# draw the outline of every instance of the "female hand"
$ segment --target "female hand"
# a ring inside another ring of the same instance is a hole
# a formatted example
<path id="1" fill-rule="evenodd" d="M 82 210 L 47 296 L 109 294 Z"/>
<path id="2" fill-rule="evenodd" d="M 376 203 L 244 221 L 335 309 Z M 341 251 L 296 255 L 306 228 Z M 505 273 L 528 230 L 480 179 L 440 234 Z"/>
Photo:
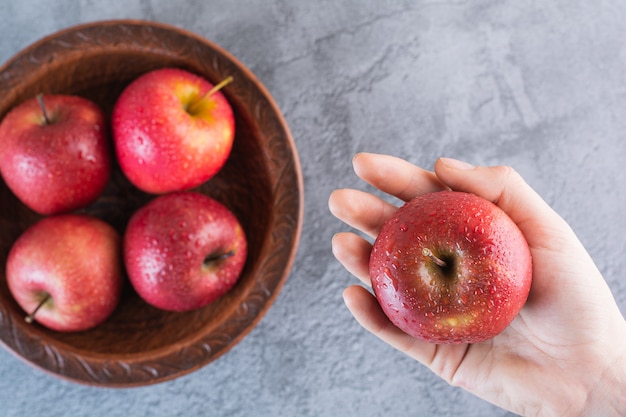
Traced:
<path id="1" fill-rule="evenodd" d="M 417 360 L 452 385 L 461 387 L 494 404 L 520 415 L 604 415 L 626 415 L 626 323 L 606 283 L 590 257 L 571 229 L 511 167 L 477 167 L 443 157 L 436 162 L 434 172 L 427 171 L 396 157 L 362 153 L 355 156 L 353 163 L 356 175 L 379 190 L 405 201 L 425 193 L 447 189 L 474 193 L 498 205 L 515 221 L 527 239 L 533 258 L 533 281 L 528 301 L 518 316 L 500 335 L 481 344 L 437 345 L 413 338 L 395 327 L 385 316 L 372 293 L 362 286 L 354 285 L 344 290 L 344 300 L 349 310 L 361 325 L 387 343 Z M 371 194 L 351 189 L 333 191 L 329 200 L 329 208 L 336 217 L 374 239 L 382 225 L 396 210 L 395 206 Z M 370 285 L 368 265 L 372 244 L 356 233 L 342 232 L 334 236 L 332 243 L 333 254 L 346 269 L 365 284 Z"/>

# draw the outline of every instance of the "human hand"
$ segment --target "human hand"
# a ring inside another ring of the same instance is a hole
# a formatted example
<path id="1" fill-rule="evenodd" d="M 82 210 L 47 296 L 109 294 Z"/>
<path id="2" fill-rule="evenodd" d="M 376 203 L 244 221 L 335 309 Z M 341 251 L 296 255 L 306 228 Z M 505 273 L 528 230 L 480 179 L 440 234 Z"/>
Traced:
<path id="1" fill-rule="evenodd" d="M 382 191 L 405 201 L 425 193 L 447 189 L 474 193 L 498 205 L 516 222 L 528 242 L 533 258 L 533 282 L 527 303 L 517 317 L 500 335 L 481 344 L 437 345 L 413 338 L 395 327 L 384 314 L 372 293 L 360 285 L 349 286 L 344 292 L 344 301 L 355 318 L 364 328 L 392 346 L 423 364 L 452 385 L 461 387 L 494 404 L 520 415 L 604 415 L 626 415 L 626 401 L 622 393 L 626 388 L 626 323 L 606 283 L 589 255 L 566 222 L 510 167 L 476 167 L 443 157 L 436 162 L 434 172 L 424 170 L 401 159 L 390 156 L 360 153 L 353 160 L 354 170 L 361 179 Z M 381 226 L 397 210 L 394 205 L 371 194 L 356 190 L 343 189 L 332 192 L 328 207 L 337 218 L 372 238 L 376 237 Z M 370 285 L 368 266 L 372 243 L 355 233 L 343 232 L 335 235 L 332 242 L 333 253 L 342 265 L 365 284 Z"/>

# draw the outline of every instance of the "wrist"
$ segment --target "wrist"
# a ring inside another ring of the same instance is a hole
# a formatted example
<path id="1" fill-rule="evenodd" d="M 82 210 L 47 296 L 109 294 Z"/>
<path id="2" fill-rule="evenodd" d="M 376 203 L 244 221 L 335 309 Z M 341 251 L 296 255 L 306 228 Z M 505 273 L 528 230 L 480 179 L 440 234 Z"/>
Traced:
<path id="1" fill-rule="evenodd" d="M 615 356 L 608 354 L 607 357 L 612 358 L 605 363 L 604 369 L 596 383 L 590 388 L 584 411 L 581 415 L 588 416 L 622 416 L 626 415 L 626 397 L 622 394 L 626 388 L 626 349 L 622 343 L 618 348 L 620 352 Z"/>

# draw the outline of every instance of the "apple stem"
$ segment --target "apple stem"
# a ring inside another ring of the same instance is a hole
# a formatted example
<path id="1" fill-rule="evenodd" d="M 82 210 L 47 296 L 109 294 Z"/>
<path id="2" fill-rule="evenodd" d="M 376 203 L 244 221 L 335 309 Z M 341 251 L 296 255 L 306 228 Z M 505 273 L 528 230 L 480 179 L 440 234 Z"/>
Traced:
<path id="1" fill-rule="evenodd" d="M 430 249 L 426 248 L 422 248 L 422 254 L 426 257 L 427 257 L 436 264 L 441 267 L 444 268 L 447 266 L 446 262 L 435 256 Z"/>
<path id="2" fill-rule="evenodd" d="M 229 84 L 234 80 L 232 76 L 228 76 L 223 80 L 212 88 L 205 94 L 200 98 L 194 101 L 187 109 L 189 113 L 193 113 L 197 110 L 196 108 L 201 101 L 206 98 L 209 97 L 224 87 Z"/>
<path id="3" fill-rule="evenodd" d="M 233 81 L 233 77 L 232 76 L 228 76 L 223 80 L 206 93 L 204 97 L 208 97 L 220 90 L 227 85 Z"/>
<path id="4" fill-rule="evenodd" d="M 36 97 L 42 112 L 44 120 L 46 125 L 50 124 L 51 122 L 48 116 L 44 103 L 43 94 L 38 94 Z"/>
<path id="5" fill-rule="evenodd" d="M 39 303 L 32 313 L 31 313 L 25 317 L 25 321 L 30 324 L 34 321 L 34 317 L 35 315 L 44 304 L 51 298 L 51 294 L 46 294 L 46 295 Z"/>
<path id="6" fill-rule="evenodd" d="M 224 260 L 229 258 L 235 255 L 235 250 L 230 250 L 230 251 L 223 253 L 212 254 L 207 256 L 204 261 L 205 263 L 209 263 L 215 261 Z"/>

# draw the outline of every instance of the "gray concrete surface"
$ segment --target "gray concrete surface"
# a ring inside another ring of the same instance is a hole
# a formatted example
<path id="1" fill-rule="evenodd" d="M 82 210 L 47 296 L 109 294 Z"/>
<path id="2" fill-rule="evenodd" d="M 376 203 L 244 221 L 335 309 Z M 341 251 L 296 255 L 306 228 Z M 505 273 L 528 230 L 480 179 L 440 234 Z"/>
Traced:
<path id="1" fill-rule="evenodd" d="M 356 1 L 260 0 L 240 1 L 184 0 L 54 0 L 0 1 L 0 63 L 41 37 L 68 26 L 101 19 L 136 18 L 155 20 L 187 28 L 227 48 L 254 72 L 276 99 L 292 129 L 301 157 L 307 195 L 303 236 L 294 269 L 278 299 L 256 329 L 229 353 L 200 371 L 173 381 L 149 387 L 125 390 L 110 390 L 82 386 L 47 376 L 0 348 L 0 416 L 402 416 L 504 416 L 509 414 L 439 380 L 431 372 L 361 330 L 342 304 L 341 290 L 354 281 L 330 255 L 330 238 L 343 226 L 328 213 L 327 197 L 335 187 L 367 188 L 354 177 L 349 160 L 356 151 L 373 151 L 401 156 L 428 168 L 439 155 L 451 156 L 477 164 L 508 164 L 514 166 L 574 228 L 598 264 L 622 308 L 626 312 L 625 247 L 626 67 L 626 4 L 621 0 L 555 0 L 550 2 L 481 0 Z"/>

